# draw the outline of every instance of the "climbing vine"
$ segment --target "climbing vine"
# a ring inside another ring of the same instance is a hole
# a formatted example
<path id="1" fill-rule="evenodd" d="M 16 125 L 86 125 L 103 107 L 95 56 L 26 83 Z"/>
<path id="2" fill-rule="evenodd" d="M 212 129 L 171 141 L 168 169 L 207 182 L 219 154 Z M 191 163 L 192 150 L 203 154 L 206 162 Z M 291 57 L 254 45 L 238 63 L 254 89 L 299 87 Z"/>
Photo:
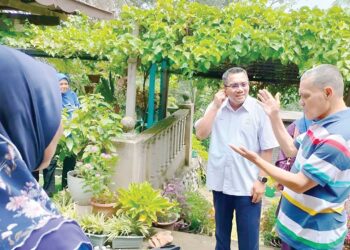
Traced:
<path id="1" fill-rule="evenodd" d="M 265 0 L 246 1 L 234 3 L 222 9 L 183 0 L 164 0 L 158 2 L 154 8 L 146 10 L 133 7 L 125 7 L 116 21 L 95 21 L 83 16 L 73 16 L 67 21 L 56 27 L 44 27 L 32 26 L 19 37 L 1 40 L 11 46 L 22 47 L 33 47 L 44 51 L 52 55 L 62 55 L 67 56 L 83 54 L 107 58 L 109 62 L 108 66 L 116 72 L 125 73 L 128 58 L 138 56 L 141 70 L 147 70 L 151 62 L 158 62 L 163 58 L 168 58 L 170 63 L 170 69 L 190 76 L 194 72 L 205 72 L 214 68 L 221 68 L 229 64 L 246 65 L 252 62 L 271 60 L 279 61 L 285 65 L 292 63 L 296 64 L 301 72 L 317 64 L 324 63 L 336 64 L 340 69 L 348 82 L 350 82 L 350 16 L 341 7 L 333 7 L 328 10 L 312 9 L 305 7 L 297 11 L 288 12 L 282 8 L 267 7 Z M 133 36 L 133 30 L 137 25 L 139 32 L 138 37 Z"/>

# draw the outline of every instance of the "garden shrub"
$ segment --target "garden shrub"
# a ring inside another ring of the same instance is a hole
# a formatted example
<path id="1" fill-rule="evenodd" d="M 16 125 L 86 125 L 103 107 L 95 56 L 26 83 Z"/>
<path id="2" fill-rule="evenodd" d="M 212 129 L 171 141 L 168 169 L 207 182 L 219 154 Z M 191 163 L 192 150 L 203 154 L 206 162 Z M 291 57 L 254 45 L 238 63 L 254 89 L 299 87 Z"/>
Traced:
<path id="1" fill-rule="evenodd" d="M 214 210 L 212 205 L 204 196 L 197 192 L 189 191 L 185 193 L 185 195 L 187 204 L 187 208 L 184 212 L 186 221 L 191 222 L 189 230 L 194 233 L 201 233 L 211 235 L 214 233 L 215 225 L 214 214 Z"/>

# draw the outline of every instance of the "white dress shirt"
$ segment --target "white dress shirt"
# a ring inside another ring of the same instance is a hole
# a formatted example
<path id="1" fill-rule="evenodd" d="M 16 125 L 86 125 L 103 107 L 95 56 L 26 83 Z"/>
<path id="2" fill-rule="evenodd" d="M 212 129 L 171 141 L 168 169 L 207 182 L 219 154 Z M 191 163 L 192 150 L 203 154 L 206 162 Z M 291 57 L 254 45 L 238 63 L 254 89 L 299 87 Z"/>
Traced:
<path id="1" fill-rule="evenodd" d="M 242 106 L 236 110 L 233 110 L 227 98 L 218 111 L 213 124 L 210 139 L 209 157 L 207 169 L 207 185 L 208 189 L 222 192 L 229 195 L 246 196 L 250 196 L 253 184 L 257 179 L 259 170 L 255 165 L 241 156 L 230 148 L 229 144 L 243 146 L 252 151 L 259 153 L 263 150 L 271 149 L 279 145 L 275 138 L 271 126 L 270 121 L 263 109 L 258 103 L 256 99 L 248 96 Z M 207 111 L 213 103 L 208 106 Z"/>

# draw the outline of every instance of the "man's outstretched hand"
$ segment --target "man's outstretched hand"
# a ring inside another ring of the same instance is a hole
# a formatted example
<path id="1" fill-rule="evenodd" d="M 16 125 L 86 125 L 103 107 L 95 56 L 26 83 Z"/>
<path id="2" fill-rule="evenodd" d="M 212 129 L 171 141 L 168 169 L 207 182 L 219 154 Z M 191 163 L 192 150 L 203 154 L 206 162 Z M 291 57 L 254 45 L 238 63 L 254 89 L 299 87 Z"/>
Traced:
<path id="1" fill-rule="evenodd" d="M 258 154 L 243 147 L 238 147 L 231 144 L 232 145 L 229 145 L 233 150 L 245 158 L 254 163 L 256 163 L 260 157 Z"/>
<path id="2" fill-rule="evenodd" d="M 280 93 L 277 93 L 274 98 L 271 93 L 265 89 L 261 90 L 259 90 L 258 97 L 259 101 L 260 99 L 259 103 L 263 108 L 265 112 L 268 116 L 270 116 L 275 113 L 278 113 L 280 109 Z"/>

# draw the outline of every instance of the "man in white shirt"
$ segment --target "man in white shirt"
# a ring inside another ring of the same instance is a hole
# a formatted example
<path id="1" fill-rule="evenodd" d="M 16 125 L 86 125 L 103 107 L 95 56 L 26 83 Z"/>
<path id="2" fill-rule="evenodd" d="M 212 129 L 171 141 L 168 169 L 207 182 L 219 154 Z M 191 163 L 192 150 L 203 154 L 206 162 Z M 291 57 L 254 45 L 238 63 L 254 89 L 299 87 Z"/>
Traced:
<path id="1" fill-rule="evenodd" d="M 261 200 L 264 194 L 267 179 L 265 173 L 261 171 L 249 161 L 232 151 L 229 146 L 231 144 L 245 147 L 257 153 L 266 160 L 272 162 L 272 149 L 278 145 L 273 133 L 270 122 L 257 100 L 249 96 L 249 82 L 247 73 L 243 68 L 235 67 L 226 71 L 223 75 L 224 88 L 216 93 L 213 101 L 208 107 L 203 117 L 195 123 L 196 135 L 199 139 L 204 139 L 211 135 L 207 173 L 207 188 L 213 191 L 213 196 L 215 211 L 216 233 L 216 250 L 229 250 L 231 236 L 233 215 L 235 211 L 239 249 L 246 250 L 259 249 L 259 228 L 261 209 Z"/>

